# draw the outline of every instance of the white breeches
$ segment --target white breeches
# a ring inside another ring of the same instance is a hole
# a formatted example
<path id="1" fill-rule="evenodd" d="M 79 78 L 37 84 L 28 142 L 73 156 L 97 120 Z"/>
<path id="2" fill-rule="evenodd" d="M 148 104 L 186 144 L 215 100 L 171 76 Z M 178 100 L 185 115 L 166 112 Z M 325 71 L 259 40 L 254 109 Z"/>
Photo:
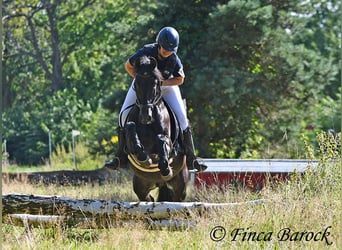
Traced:
<path id="1" fill-rule="evenodd" d="M 180 124 L 182 131 L 184 131 L 188 126 L 188 121 L 184 104 L 181 95 L 180 91 L 179 86 L 162 86 L 162 97 L 169 105 L 174 112 Z M 124 127 L 127 117 L 131 109 L 136 102 L 136 94 L 133 88 L 133 82 L 128 91 L 124 102 L 120 112 L 119 119 L 119 126 Z"/>

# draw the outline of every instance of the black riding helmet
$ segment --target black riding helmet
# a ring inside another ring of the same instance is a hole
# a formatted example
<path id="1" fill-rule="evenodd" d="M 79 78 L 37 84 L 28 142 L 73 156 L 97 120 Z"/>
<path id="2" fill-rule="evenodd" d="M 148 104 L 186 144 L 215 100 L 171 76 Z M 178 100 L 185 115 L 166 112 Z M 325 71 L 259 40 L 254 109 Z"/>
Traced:
<path id="1" fill-rule="evenodd" d="M 179 35 L 176 29 L 175 29 L 171 27 L 165 27 L 161 29 L 157 36 L 156 41 L 158 44 L 166 50 L 174 52 L 177 52 L 178 47 L 179 43 Z"/>

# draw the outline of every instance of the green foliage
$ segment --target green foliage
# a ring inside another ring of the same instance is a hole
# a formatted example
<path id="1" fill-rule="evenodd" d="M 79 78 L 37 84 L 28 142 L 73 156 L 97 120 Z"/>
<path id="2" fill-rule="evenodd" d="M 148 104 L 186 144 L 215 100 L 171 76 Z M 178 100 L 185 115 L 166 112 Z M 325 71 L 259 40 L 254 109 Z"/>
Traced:
<path id="1" fill-rule="evenodd" d="M 108 157 L 112 157 L 115 153 L 117 149 L 118 144 L 117 125 L 118 127 L 117 117 L 113 116 L 113 114 L 107 110 L 102 110 L 102 112 L 97 112 L 92 118 L 92 120 L 89 125 L 89 129 L 87 133 L 88 142 L 87 144 L 89 151 L 92 155 L 104 155 Z"/>
<path id="2" fill-rule="evenodd" d="M 328 1 L 245 1 L 241 0 L 223 1 L 182 1 L 178 0 L 154 1 L 92 1 L 57 1 L 51 2 L 5 1 L 3 25 L 3 106 L 4 136 L 7 140 L 11 160 L 21 164 L 37 164 L 46 161 L 48 151 L 47 130 L 51 131 L 54 152 L 59 146 L 67 150 L 71 140 L 71 129 L 78 129 L 85 135 L 84 139 L 93 154 L 111 155 L 116 149 L 115 139 L 118 113 L 131 80 L 123 67 L 127 57 L 144 44 L 153 42 L 159 29 L 164 26 L 173 26 L 180 32 L 180 45 L 178 53 L 183 62 L 186 76 L 185 83 L 181 88 L 183 95 L 187 100 L 188 113 L 194 132 L 198 155 L 205 157 L 252 158 L 266 157 L 289 158 L 306 157 L 305 146 L 302 137 L 316 149 L 318 144 L 314 133 L 331 129 L 341 131 L 341 117 L 339 103 L 341 97 L 339 59 L 339 46 L 341 31 L 339 26 L 341 2 L 336 0 Z"/>
<path id="3" fill-rule="evenodd" d="M 312 114 L 316 112 L 323 90 L 328 86 L 335 83 L 338 78 L 338 70 L 334 59 L 327 57 L 323 57 L 321 53 L 298 42 L 298 36 L 303 36 L 301 30 L 305 29 L 310 19 L 303 17 L 300 9 L 295 5 L 291 6 L 288 12 L 278 11 L 274 6 L 261 4 L 260 2 L 231 1 L 227 4 L 218 6 L 209 16 L 206 20 L 205 41 L 196 48 L 196 59 L 191 60 L 195 63 L 190 80 L 191 86 L 187 89 L 191 100 L 188 104 L 192 109 L 190 115 L 197 129 L 198 143 L 201 153 L 205 155 L 208 150 L 208 141 L 214 144 L 219 141 L 225 141 L 230 149 L 234 151 L 227 154 L 237 157 L 245 157 L 247 151 L 257 151 L 256 155 L 268 155 L 268 157 L 300 157 L 303 152 L 287 155 L 285 144 L 300 144 L 296 147 L 301 149 L 300 140 L 300 135 L 312 119 Z M 269 148 L 271 143 L 273 149 L 282 144 L 283 149 L 271 154 L 259 152 Z M 260 136 L 257 144 L 253 139 L 249 138 L 251 134 Z M 282 141 L 285 130 L 290 140 Z M 327 129 L 318 123 L 313 126 L 318 129 Z M 335 120 L 340 121 L 338 113 Z M 208 123 L 212 132 L 208 132 Z M 336 130 L 340 130 L 340 126 L 336 126 Z M 259 125 L 255 126 L 255 120 Z"/>
<path id="4" fill-rule="evenodd" d="M 194 126 L 199 128 L 198 134 L 201 139 L 198 143 L 202 152 L 208 151 L 206 141 L 214 142 L 223 140 L 229 142 L 231 154 L 234 158 L 239 157 L 249 147 L 246 142 L 250 133 L 258 134 L 258 131 L 254 122 L 260 120 L 260 114 L 269 104 L 276 93 L 270 94 L 264 75 L 268 68 L 260 66 L 260 54 L 265 43 L 263 35 L 267 32 L 267 28 L 272 21 L 272 6 L 260 6 L 260 2 L 231 1 L 227 4 L 218 6 L 208 17 L 206 21 L 207 30 L 205 40 L 198 49 L 196 64 L 192 73 L 189 95 L 192 101 L 188 104 L 196 107 L 190 115 L 195 122 Z M 216 132 L 208 134 L 206 127 L 209 123 L 211 130 Z"/>
<path id="5" fill-rule="evenodd" d="M 88 152 L 90 151 L 88 146 L 84 139 L 84 135 L 81 135 L 75 138 L 74 153 L 71 145 L 66 149 L 62 147 L 57 148 L 55 152 L 51 155 L 51 164 L 45 166 L 45 171 L 59 170 L 66 169 L 70 170 L 71 169 L 84 171 L 82 170 L 92 170 L 97 169 L 103 167 L 104 157 L 99 155 L 93 155 Z"/>
<path id="6" fill-rule="evenodd" d="M 71 131 L 74 129 L 86 131 L 91 120 L 92 112 L 89 105 L 85 104 L 82 100 L 78 100 L 75 94 L 71 94 L 66 91 L 61 91 L 56 93 L 52 98 L 44 97 L 40 97 L 45 100 L 41 102 L 32 101 L 21 105 L 17 105 L 3 114 L 3 123 L 6 128 L 2 136 L 7 139 L 8 151 L 10 154 L 10 160 L 20 164 L 34 165 L 43 163 L 49 158 L 48 132 L 51 132 L 52 151 L 56 151 L 59 146 L 64 147 L 67 152 L 72 141 Z M 74 89 L 75 93 L 78 90 Z"/>

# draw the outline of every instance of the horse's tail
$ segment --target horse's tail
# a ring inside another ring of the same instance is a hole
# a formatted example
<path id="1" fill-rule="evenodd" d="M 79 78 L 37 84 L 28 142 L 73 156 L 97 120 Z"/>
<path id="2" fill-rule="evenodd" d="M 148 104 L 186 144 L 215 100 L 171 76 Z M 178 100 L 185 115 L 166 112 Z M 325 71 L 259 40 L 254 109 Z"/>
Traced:
<path id="1" fill-rule="evenodd" d="M 163 185 L 159 187 L 158 201 L 172 201 L 174 195 L 172 190 L 168 188 L 166 184 Z"/>

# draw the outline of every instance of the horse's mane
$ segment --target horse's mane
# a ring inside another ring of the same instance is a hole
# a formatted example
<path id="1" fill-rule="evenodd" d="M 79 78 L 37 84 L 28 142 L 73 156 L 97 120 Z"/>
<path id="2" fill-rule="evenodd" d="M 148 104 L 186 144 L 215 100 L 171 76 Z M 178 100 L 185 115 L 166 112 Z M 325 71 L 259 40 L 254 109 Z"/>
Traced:
<path id="1" fill-rule="evenodd" d="M 136 59 L 134 63 L 134 69 L 137 76 L 147 77 L 149 76 L 153 76 L 157 78 L 158 80 L 162 80 L 163 78 L 161 73 L 157 67 L 157 61 L 154 57 L 142 56 Z"/>

